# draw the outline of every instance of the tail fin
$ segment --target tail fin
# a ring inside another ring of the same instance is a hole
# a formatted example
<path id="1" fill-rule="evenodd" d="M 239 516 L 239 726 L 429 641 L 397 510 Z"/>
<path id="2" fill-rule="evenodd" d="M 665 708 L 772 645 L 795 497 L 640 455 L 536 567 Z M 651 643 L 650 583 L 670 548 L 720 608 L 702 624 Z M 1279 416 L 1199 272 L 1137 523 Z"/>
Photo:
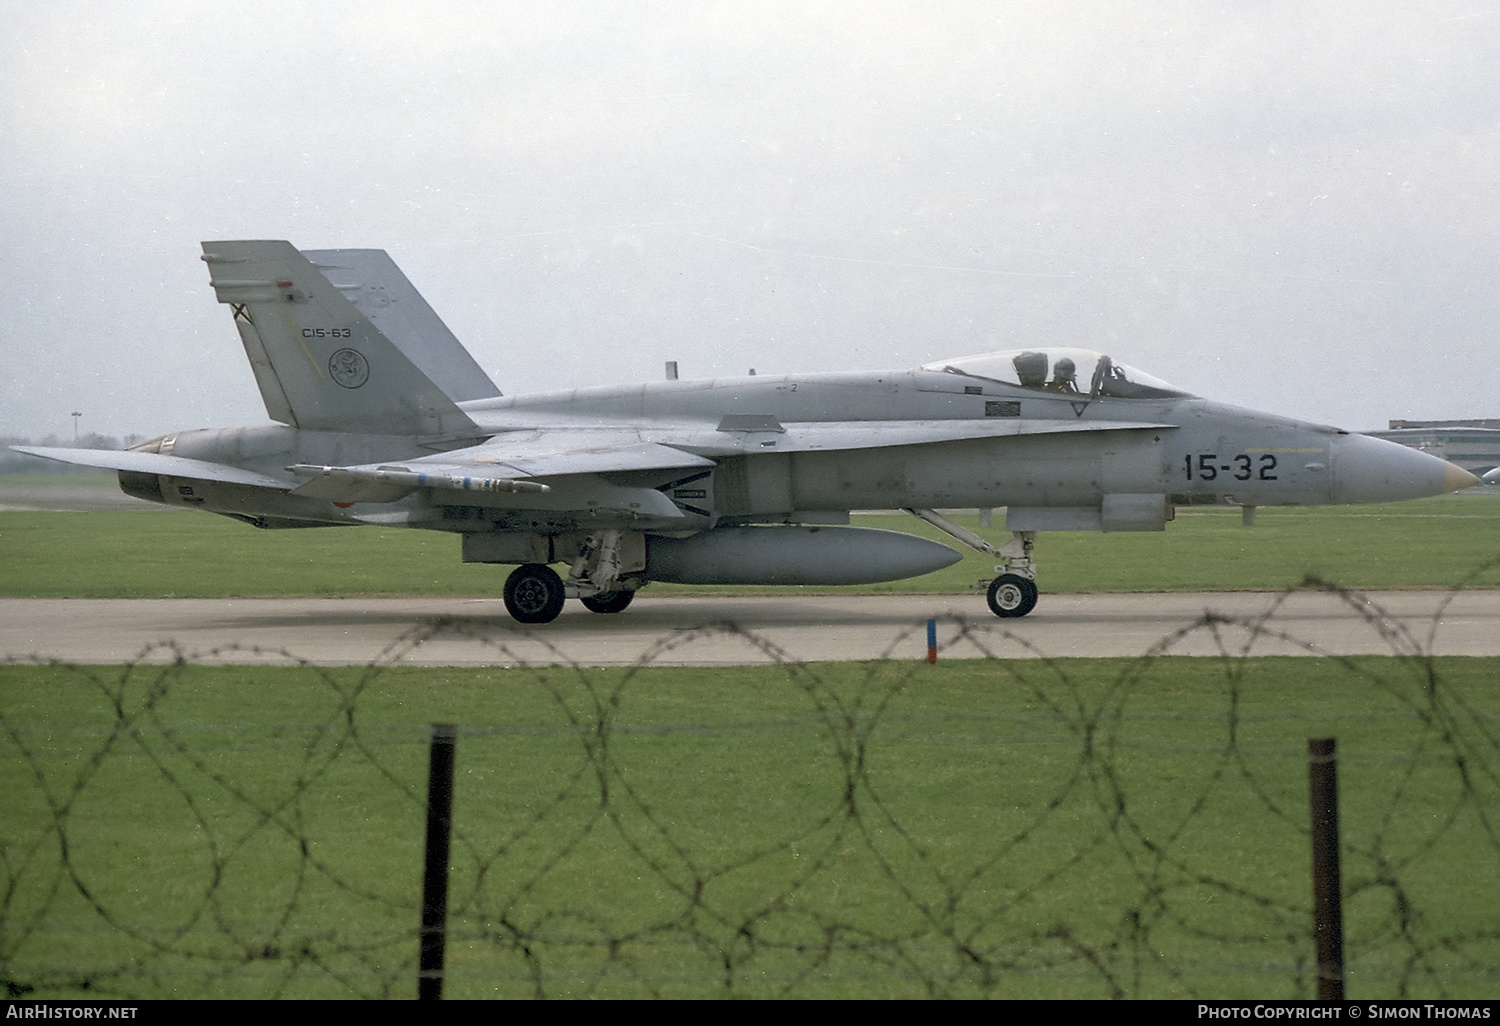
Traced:
<path id="1" fill-rule="evenodd" d="M 301 253 L 454 402 L 497 397 L 501 392 L 385 251 L 372 249 L 344 249 L 340 250 L 306 250 Z"/>
<path id="2" fill-rule="evenodd" d="M 431 438 L 471 438 L 480 434 L 473 422 L 411 359 L 300 253 L 286 241 L 221 241 L 202 244 L 218 301 L 230 305 L 270 417 L 301 429 L 409 435 Z"/>

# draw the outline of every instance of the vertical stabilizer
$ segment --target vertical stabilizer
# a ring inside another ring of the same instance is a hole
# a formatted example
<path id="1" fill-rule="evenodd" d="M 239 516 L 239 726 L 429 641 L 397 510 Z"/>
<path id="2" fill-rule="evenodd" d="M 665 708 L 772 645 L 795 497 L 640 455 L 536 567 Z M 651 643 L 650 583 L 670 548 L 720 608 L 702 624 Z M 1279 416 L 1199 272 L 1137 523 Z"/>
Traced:
<path id="1" fill-rule="evenodd" d="M 301 429 L 407 435 L 436 439 L 476 437 L 480 432 L 438 385 L 298 251 L 285 241 L 223 241 L 202 243 L 218 300 L 230 306 L 270 417 Z"/>
<path id="2" fill-rule="evenodd" d="M 363 314 L 454 402 L 498 397 L 501 392 L 386 252 L 375 249 L 343 249 L 339 250 L 303 250 L 302 254 Z"/>

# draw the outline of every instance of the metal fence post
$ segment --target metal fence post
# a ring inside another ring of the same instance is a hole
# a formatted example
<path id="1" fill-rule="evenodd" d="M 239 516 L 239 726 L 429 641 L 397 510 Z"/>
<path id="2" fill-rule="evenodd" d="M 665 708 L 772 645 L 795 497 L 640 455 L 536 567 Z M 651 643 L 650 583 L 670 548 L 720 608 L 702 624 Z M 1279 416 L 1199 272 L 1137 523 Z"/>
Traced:
<path id="1" fill-rule="evenodd" d="M 1313 869 L 1314 925 L 1319 1000 L 1344 1000 L 1344 971 L 1335 738 L 1321 738 L 1308 740 L 1309 780 Z"/>
<path id="2" fill-rule="evenodd" d="M 419 1000 L 440 1000 L 443 983 L 450 838 L 456 726 L 452 724 L 431 724 L 431 735 L 423 889 L 418 990 Z"/>

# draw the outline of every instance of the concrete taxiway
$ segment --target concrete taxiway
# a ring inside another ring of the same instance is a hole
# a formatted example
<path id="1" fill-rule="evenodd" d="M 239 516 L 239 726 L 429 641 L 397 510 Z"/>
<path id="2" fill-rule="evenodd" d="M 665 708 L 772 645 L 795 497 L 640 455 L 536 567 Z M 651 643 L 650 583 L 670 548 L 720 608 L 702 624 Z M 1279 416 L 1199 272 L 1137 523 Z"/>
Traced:
<path id="1" fill-rule="evenodd" d="M 989 616 L 981 596 L 641 595 L 628 611 L 614 615 L 591 614 L 572 601 L 554 623 L 526 629 L 509 620 L 498 598 L 399 598 L 167 600 L 0 599 L 0 655 L 13 661 L 51 660 L 94 664 L 177 658 L 208 662 L 281 663 L 291 659 L 326 665 L 367 664 L 381 659 L 423 665 L 543 664 L 626 665 L 644 661 L 668 666 L 926 657 L 926 619 L 938 618 L 940 657 L 1133 657 L 1157 650 L 1178 655 L 1266 655 L 1375 654 L 1500 655 L 1500 590 L 1375 592 L 1357 596 L 1313 592 L 1045 595 L 1033 615 L 1016 621 Z"/>

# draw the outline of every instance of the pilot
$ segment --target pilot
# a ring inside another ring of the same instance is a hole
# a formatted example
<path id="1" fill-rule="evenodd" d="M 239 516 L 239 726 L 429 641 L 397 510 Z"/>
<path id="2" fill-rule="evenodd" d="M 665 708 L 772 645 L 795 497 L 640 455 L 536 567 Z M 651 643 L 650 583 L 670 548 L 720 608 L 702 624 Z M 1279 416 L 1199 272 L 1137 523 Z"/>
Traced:
<path id="1" fill-rule="evenodd" d="M 1046 384 L 1047 357 L 1043 352 L 1027 351 L 1016 355 L 1013 359 L 1020 385 L 1027 388 L 1042 389 Z"/>
<path id="2" fill-rule="evenodd" d="M 1054 363 L 1052 380 L 1045 386 L 1047 390 L 1062 393 L 1078 393 L 1075 364 L 1071 359 L 1064 357 Z"/>

